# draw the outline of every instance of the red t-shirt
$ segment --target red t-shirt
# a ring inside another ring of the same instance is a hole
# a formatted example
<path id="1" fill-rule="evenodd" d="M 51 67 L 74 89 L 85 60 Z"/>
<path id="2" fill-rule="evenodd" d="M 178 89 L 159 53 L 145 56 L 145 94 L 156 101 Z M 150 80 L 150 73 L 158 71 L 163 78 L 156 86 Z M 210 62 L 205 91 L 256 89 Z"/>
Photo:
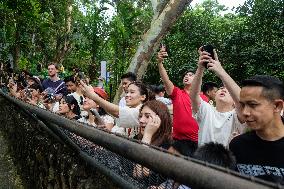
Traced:
<path id="1" fill-rule="evenodd" d="M 192 116 L 192 114 L 191 103 L 189 94 L 184 90 L 182 90 L 175 86 L 171 95 L 171 97 L 173 105 L 173 138 L 179 140 L 190 140 L 196 142 L 198 142 L 198 125 L 196 121 Z M 209 101 L 208 100 L 205 95 L 201 94 L 201 98 L 205 101 Z"/>

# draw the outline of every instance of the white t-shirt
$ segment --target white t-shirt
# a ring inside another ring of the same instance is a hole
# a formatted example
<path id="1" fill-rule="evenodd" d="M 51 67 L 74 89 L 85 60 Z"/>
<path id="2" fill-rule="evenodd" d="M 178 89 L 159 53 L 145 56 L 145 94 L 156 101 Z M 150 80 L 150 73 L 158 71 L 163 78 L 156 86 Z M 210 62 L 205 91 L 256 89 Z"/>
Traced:
<path id="1" fill-rule="evenodd" d="M 127 133 L 125 133 L 127 136 L 129 131 L 128 128 L 131 128 L 131 131 L 129 135 L 131 137 L 135 136 L 139 131 L 139 111 L 142 105 L 142 104 L 134 108 L 131 108 L 127 106 L 123 107 L 119 107 L 119 117 L 117 120 L 117 126 L 119 127 L 126 128 L 125 131 Z"/>
<path id="2" fill-rule="evenodd" d="M 110 124 L 114 124 L 114 118 L 111 116 L 107 114 L 103 115 L 102 114 L 101 119 L 105 122 L 103 123 Z"/>
<path id="3" fill-rule="evenodd" d="M 162 102 L 166 105 L 171 105 L 172 104 L 172 100 L 168 98 L 158 96 L 154 97 L 157 98 L 155 99 Z"/>
<path id="4" fill-rule="evenodd" d="M 96 123 L 90 123 L 88 119 L 86 117 L 82 117 L 76 121 L 90 125 L 94 127 L 97 127 Z"/>
<path id="5" fill-rule="evenodd" d="M 125 96 L 124 96 L 120 99 L 119 103 L 119 107 L 126 107 L 126 103 Z"/>
<path id="6" fill-rule="evenodd" d="M 214 107 L 208 103 L 202 100 L 198 111 L 195 115 L 193 113 L 195 119 L 197 120 L 199 126 L 198 139 L 198 144 L 199 146 L 205 144 L 205 143 L 214 142 L 220 143 L 227 147 L 231 139 L 235 136 L 244 132 L 245 126 L 245 124 L 241 124 L 238 119 L 237 116 L 235 109 L 231 111 L 222 113 L 217 111 L 215 107 Z"/>

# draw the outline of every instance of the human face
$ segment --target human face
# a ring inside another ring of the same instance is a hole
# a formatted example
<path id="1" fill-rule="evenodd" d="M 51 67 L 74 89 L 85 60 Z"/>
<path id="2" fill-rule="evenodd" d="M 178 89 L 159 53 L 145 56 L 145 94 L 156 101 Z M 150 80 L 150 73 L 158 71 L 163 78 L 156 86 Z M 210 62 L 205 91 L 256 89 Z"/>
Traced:
<path id="1" fill-rule="evenodd" d="M 30 79 L 27 80 L 28 86 L 34 85 L 33 84 L 36 82 L 34 80 Z"/>
<path id="2" fill-rule="evenodd" d="M 125 93 L 128 87 L 131 82 L 128 78 L 124 78 L 120 81 L 122 82 L 122 87 L 124 91 Z"/>
<path id="3" fill-rule="evenodd" d="M 211 100 L 215 100 L 216 93 L 218 90 L 218 88 L 217 87 L 213 87 L 213 89 L 207 92 L 207 94 L 210 99 Z"/>
<path id="4" fill-rule="evenodd" d="M 92 109 L 93 108 L 97 108 L 98 105 L 91 99 L 87 97 L 85 97 L 83 104 L 83 109 L 87 111 L 88 110 Z"/>
<path id="5" fill-rule="evenodd" d="M 151 110 L 148 106 L 144 106 L 140 113 L 139 118 L 139 122 L 141 134 L 144 135 L 145 128 L 148 123 L 152 118 L 153 120 L 153 117 L 157 115 L 156 113 Z"/>
<path id="6" fill-rule="evenodd" d="M 76 91 L 77 89 L 77 85 L 71 81 L 67 81 L 69 82 L 66 82 L 66 85 L 68 93 L 71 93 Z"/>
<path id="7" fill-rule="evenodd" d="M 48 68 L 48 74 L 51 78 L 52 77 L 56 76 L 57 72 L 57 70 L 55 66 L 56 65 L 49 65 Z"/>
<path id="8" fill-rule="evenodd" d="M 186 73 L 183 79 L 183 84 L 186 85 L 191 85 L 191 84 L 193 80 L 195 75 L 193 74 L 195 73 L 189 72 L 187 73 Z"/>
<path id="9" fill-rule="evenodd" d="M 61 99 L 58 112 L 60 114 L 65 114 L 71 111 L 68 105 L 64 99 Z"/>
<path id="10" fill-rule="evenodd" d="M 128 87 L 127 91 L 126 92 L 125 101 L 126 99 L 126 105 L 130 107 L 136 107 L 141 104 L 146 97 L 144 96 L 146 95 L 141 95 L 140 92 L 139 87 L 138 87 L 134 84 L 130 84 Z"/>
<path id="11" fill-rule="evenodd" d="M 272 101 L 265 98 L 262 94 L 262 92 L 263 88 L 258 86 L 248 87 L 249 86 L 241 88 L 240 97 L 241 112 L 246 122 L 248 127 L 256 131 L 260 131 L 260 132 L 264 131 L 270 127 L 270 126 L 274 126 L 273 122 L 274 118 L 275 105 Z"/>
<path id="12" fill-rule="evenodd" d="M 221 103 L 219 102 L 223 103 L 230 104 L 233 106 L 234 102 L 230 94 L 226 88 L 224 87 L 220 87 L 217 91 L 215 97 L 216 104 L 217 103 Z"/>

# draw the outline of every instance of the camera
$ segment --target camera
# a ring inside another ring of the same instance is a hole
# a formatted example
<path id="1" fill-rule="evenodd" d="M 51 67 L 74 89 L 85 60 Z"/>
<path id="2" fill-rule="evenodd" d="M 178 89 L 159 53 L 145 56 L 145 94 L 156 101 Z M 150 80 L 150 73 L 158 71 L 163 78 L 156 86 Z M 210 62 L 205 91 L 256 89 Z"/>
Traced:
<path id="1" fill-rule="evenodd" d="M 215 60 L 214 51 L 213 52 L 214 48 L 212 45 L 208 44 L 209 45 L 203 45 L 201 50 L 204 51 L 208 52 L 212 58 L 213 59 Z M 207 61 L 205 62 L 204 63 L 204 67 L 207 68 L 207 64 L 210 62 Z"/>
<path id="2" fill-rule="evenodd" d="M 45 97 L 45 101 L 52 102 L 56 101 L 55 100 L 54 90 L 52 88 L 48 88 L 45 90 L 46 96 Z"/>
<path id="3" fill-rule="evenodd" d="M 47 98 L 46 96 L 48 102 L 54 102 L 55 100 L 55 98 L 53 94 L 47 94 Z"/>

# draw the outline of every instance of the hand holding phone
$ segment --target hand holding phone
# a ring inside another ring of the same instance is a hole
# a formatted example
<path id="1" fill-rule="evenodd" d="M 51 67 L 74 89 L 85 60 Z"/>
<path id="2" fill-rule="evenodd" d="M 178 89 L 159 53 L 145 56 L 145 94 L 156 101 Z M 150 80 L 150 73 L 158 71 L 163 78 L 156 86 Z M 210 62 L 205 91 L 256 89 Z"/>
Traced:
<path id="1" fill-rule="evenodd" d="M 210 45 L 203 45 L 201 50 L 204 51 L 208 52 L 212 58 L 213 59 L 215 60 L 214 51 L 214 47 L 213 46 L 209 44 Z M 207 68 L 207 63 L 208 65 L 209 61 L 205 61 L 207 62 L 204 62 L 204 67 Z"/>
<path id="2" fill-rule="evenodd" d="M 161 43 L 160 46 L 160 52 L 166 52 L 163 56 L 163 58 L 168 58 L 168 54 L 166 45 Z"/>

